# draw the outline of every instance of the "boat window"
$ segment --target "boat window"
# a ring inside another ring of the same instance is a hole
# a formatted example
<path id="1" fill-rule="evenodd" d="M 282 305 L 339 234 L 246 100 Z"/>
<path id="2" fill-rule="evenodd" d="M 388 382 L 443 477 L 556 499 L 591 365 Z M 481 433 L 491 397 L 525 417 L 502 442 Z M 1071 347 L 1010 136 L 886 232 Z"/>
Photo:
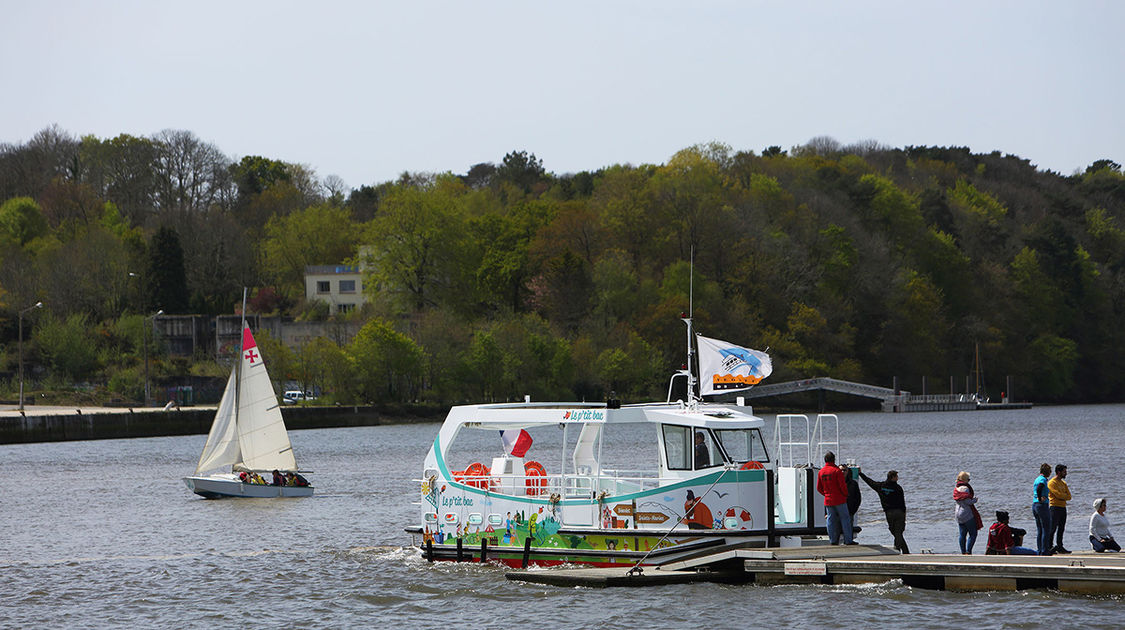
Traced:
<path id="1" fill-rule="evenodd" d="M 502 515 L 495 513 L 490 513 L 488 516 L 488 520 L 489 524 L 495 527 L 502 525 L 504 521 L 504 519 Z"/>
<path id="2" fill-rule="evenodd" d="M 770 461 L 760 431 L 756 429 L 730 429 L 726 430 L 716 430 L 715 433 L 724 450 L 730 459 L 736 463 L 742 463 L 750 461 L 766 462 Z"/>
<path id="3" fill-rule="evenodd" d="M 663 436 L 668 470 L 691 470 L 691 463 L 689 457 L 689 438 L 691 431 L 690 427 L 667 425 L 662 425 Z"/>
<path id="4" fill-rule="evenodd" d="M 480 526 L 483 522 L 483 518 L 482 514 L 478 513 L 471 513 L 467 520 L 467 525 Z"/>
<path id="5" fill-rule="evenodd" d="M 695 469 L 703 469 L 723 464 L 722 455 L 714 443 L 714 439 L 709 430 L 701 429 L 695 429 L 693 439 L 693 449 Z"/>

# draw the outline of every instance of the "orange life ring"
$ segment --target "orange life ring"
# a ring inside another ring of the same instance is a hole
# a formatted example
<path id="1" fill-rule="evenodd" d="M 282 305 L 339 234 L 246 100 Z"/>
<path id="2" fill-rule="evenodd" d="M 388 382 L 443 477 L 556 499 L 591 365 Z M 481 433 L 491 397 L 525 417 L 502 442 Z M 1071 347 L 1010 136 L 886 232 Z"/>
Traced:
<path id="1" fill-rule="evenodd" d="M 477 462 L 473 462 L 464 472 L 464 476 L 469 479 L 463 483 L 473 487 L 484 489 L 489 486 L 490 480 L 487 478 L 490 473 L 489 467 Z"/>
<path id="2" fill-rule="evenodd" d="M 748 461 L 743 464 L 740 468 L 740 470 L 763 469 L 764 467 L 762 463 L 757 461 Z"/>
<path id="3" fill-rule="evenodd" d="M 529 461 L 525 463 L 525 475 L 527 478 L 525 482 L 527 496 L 537 496 L 543 493 L 547 483 L 545 468 L 538 461 Z"/>

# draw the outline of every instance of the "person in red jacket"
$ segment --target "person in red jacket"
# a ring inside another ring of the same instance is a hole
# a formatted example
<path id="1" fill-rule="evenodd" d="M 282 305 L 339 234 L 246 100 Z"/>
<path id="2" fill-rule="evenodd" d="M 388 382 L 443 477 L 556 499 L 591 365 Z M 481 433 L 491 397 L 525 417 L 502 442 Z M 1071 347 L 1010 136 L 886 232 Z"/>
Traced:
<path id="1" fill-rule="evenodd" d="M 835 454 L 831 451 L 827 451 L 824 456 L 825 465 L 818 474 L 817 485 L 817 491 L 824 496 L 824 501 L 826 517 L 826 524 L 831 544 L 838 545 L 842 536 L 845 544 L 855 544 L 853 537 L 853 528 L 847 504 L 848 495 L 844 470 L 835 465 Z"/>
<path id="2" fill-rule="evenodd" d="M 1009 525 L 1009 514 L 1005 511 L 996 511 L 996 521 L 991 526 L 989 530 L 986 555 L 1012 555 L 1012 549 L 1015 545 L 1014 540 L 1013 533 Z"/>

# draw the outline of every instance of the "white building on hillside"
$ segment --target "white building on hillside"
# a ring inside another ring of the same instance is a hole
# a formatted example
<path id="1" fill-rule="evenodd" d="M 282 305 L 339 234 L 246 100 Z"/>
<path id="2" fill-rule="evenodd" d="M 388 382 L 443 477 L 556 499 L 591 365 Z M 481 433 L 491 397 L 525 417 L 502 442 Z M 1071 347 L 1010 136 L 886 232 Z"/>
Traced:
<path id="1" fill-rule="evenodd" d="M 365 303 L 362 284 L 362 274 L 359 267 L 344 265 L 319 265 L 317 266 L 307 266 L 305 270 L 305 281 L 306 297 L 307 301 L 322 300 L 329 305 L 330 313 L 348 313 Z"/>

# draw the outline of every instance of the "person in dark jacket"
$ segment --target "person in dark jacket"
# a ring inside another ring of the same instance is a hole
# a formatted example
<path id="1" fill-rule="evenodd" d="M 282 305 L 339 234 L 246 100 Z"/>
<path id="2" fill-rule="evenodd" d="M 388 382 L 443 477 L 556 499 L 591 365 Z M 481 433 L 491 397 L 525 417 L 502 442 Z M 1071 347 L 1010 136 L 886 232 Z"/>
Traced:
<path id="1" fill-rule="evenodd" d="M 848 494 L 847 501 L 848 509 L 853 525 L 856 523 L 855 516 L 861 504 L 862 499 L 856 476 L 848 465 L 841 466 L 845 473 L 846 485 Z"/>
<path id="2" fill-rule="evenodd" d="M 898 483 L 898 473 L 894 470 L 888 471 L 886 481 L 878 482 L 867 476 L 860 470 L 859 475 L 878 495 L 887 520 L 888 527 L 894 539 L 894 548 L 905 554 L 910 553 L 903 535 L 905 527 L 906 510 L 903 489 Z"/>

